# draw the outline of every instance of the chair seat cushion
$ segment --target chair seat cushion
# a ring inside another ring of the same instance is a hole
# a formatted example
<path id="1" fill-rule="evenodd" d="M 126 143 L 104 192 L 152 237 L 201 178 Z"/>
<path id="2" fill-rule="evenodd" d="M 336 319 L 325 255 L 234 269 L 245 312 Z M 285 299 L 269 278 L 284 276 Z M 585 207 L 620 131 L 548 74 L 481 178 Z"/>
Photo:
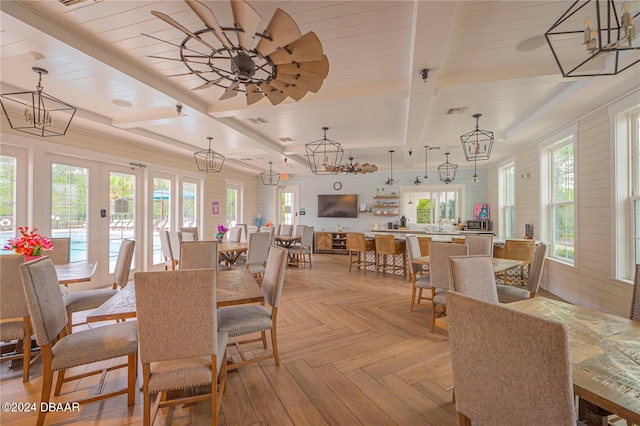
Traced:
<path id="1" fill-rule="evenodd" d="M 526 288 L 518 287 L 507 285 L 497 285 L 497 289 L 499 302 L 504 303 L 509 303 L 517 301 L 529 299 L 530 293 Z"/>
<path id="2" fill-rule="evenodd" d="M 24 327 L 23 322 L 21 319 L 15 322 L 3 322 L 0 327 L 0 341 L 6 341 L 20 339 L 24 338 Z"/>
<path id="3" fill-rule="evenodd" d="M 430 275 L 424 275 L 422 276 L 417 276 L 416 281 L 416 287 L 419 288 L 426 289 L 430 289 L 431 287 Z"/>
<path id="4" fill-rule="evenodd" d="M 265 272 L 265 266 L 262 264 L 250 264 L 248 265 L 248 269 L 253 275 L 260 274 L 261 274 Z"/>
<path id="5" fill-rule="evenodd" d="M 218 327 L 219 331 L 227 332 L 231 337 L 272 329 L 271 313 L 266 307 L 259 305 L 244 305 L 242 306 L 236 306 L 226 307 L 218 309 Z"/>
<path id="6" fill-rule="evenodd" d="M 439 304 L 445 304 L 445 295 L 447 290 L 442 288 L 435 288 L 434 303 Z"/>
<path id="7" fill-rule="evenodd" d="M 150 363 L 150 368 L 149 389 L 150 393 L 156 393 L 160 391 L 166 391 L 208 385 L 212 383 L 211 366 L 211 356 L 202 356 L 183 359 L 155 362 Z M 218 332 L 217 341 L 217 372 L 221 369 L 228 341 L 228 334 L 225 332 Z"/>
<path id="8" fill-rule="evenodd" d="M 90 309 L 94 309 L 96 308 L 116 294 L 117 290 L 109 288 L 110 289 L 103 289 L 87 290 L 70 293 L 63 296 L 63 298 L 67 312 L 78 312 Z"/>
<path id="9" fill-rule="evenodd" d="M 138 348 L 137 327 L 137 321 L 129 321 L 123 323 L 113 324 L 73 333 L 62 338 L 52 349 L 53 355 L 52 366 L 53 370 L 63 369 L 136 353 Z"/>

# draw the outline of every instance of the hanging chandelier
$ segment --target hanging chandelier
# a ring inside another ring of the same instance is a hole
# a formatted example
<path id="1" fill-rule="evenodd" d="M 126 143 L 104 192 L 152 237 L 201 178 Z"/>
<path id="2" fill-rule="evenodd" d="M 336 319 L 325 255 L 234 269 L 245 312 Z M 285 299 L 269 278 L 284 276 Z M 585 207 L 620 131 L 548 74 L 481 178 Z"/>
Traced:
<path id="1" fill-rule="evenodd" d="M 469 161 L 476 160 L 488 160 L 490 156 L 491 151 L 494 140 L 494 132 L 479 129 L 479 119 L 482 114 L 474 114 L 473 116 L 476 120 L 476 125 L 475 130 L 464 134 L 460 137 L 466 159 Z"/>
<path id="2" fill-rule="evenodd" d="M 374 165 L 367 163 L 361 164 L 357 161 L 354 165 L 353 163 L 354 156 L 350 156 L 348 165 L 347 163 L 340 165 L 339 173 L 343 173 L 360 174 L 373 173 L 377 171 L 378 167 Z"/>
<path id="3" fill-rule="evenodd" d="M 306 144 L 305 147 L 307 154 L 311 171 L 317 175 L 339 174 L 340 170 L 340 166 L 344 152 L 340 144 L 340 143 L 327 139 L 326 134 L 328 127 L 322 127 L 324 134 L 322 139 L 312 142 Z"/>
<path id="4" fill-rule="evenodd" d="M 207 137 L 209 144 L 208 149 L 193 153 L 199 170 L 208 173 L 216 173 L 221 172 L 225 157 L 211 149 L 211 145 L 212 137 Z"/>
<path id="5" fill-rule="evenodd" d="M 391 165 L 390 172 L 390 176 L 387 181 L 386 184 L 386 185 L 393 186 L 394 182 L 393 175 L 393 153 L 396 151 L 392 150 L 391 150 L 389 151 L 390 155 L 390 167 Z"/>
<path id="6" fill-rule="evenodd" d="M 42 81 L 42 76 L 48 74 L 47 70 L 37 67 L 31 69 L 39 75 L 36 90 L 32 91 L 17 92 L 0 94 L 0 101 L 4 113 L 12 129 L 37 136 L 43 137 L 58 136 L 64 136 L 76 112 L 76 108 L 43 92 Z"/>
<path id="7" fill-rule="evenodd" d="M 280 181 L 281 174 L 272 170 L 272 166 L 273 162 L 269 161 L 269 171 L 263 171 L 260 175 L 263 185 L 270 186 L 277 186 Z"/>
<path id="8" fill-rule="evenodd" d="M 151 58 L 182 62 L 186 68 L 185 72 L 170 75 L 166 77 L 194 76 L 201 82 L 191 90 L 209 89 L 215 87 L 224 91 L 218 100 L 226 100 L 240 93 L 245 93 L 247 106 L 266 98 L 275 106 L 289 97 L 299 102 L 309 91 L 316 93 L 329 73 L 329 64 L 320 40 L 314 32 L 310 31 L 303 35 L 295 21 L 283 10 L 278 8 L 262 32 L 261 25 L 264 20 L 250 4 L 243 0 L 231 0 L 232 26 L 221 26 L 214 11 L 206 4 L 197 0 L 184 0 L 200 20 L 199 29 L 193 31 L 170 16 L 158 11 L 151 11 L 152 15 L 168 24 L 186 36 L 180 44 L 158 38 L 148 34 L 142 34 L 150 38 L 179 48 L 174 57 L 151 56 Z M 192 18 L 185 16 L 184 12 L 178 11 L 175 15 L 185 22 L 193 22 Z M 226 16 L 222 5 L 216 4 L 218 16 Z"/>
<path id="9" fill-rule="evenodd" d="M 637 55 L 632 55 L 633 51 L 640 49 L 639 43 L 634 43 L 637 33 L 633 20 L 640 14 L 639 10 L 631 13 L 629 1 L 622 2 L 611 0 L 588 0 L 574 2 L 551 27 L 544 35 L 563 76 L 568 77 L 589 77 L 601 75 L 615 75 L 640 61 Z M 636 8 L 638 2 L 632 2 Z"/>
<path id="10" fill-rule="evenodd" d="M 437 169 L 438 171 L 440 181 L 444 182 L 446 184 L 450 184 L 455 178 L 458 169 L 458 165 L 449 162 L 448 158 L 451 153 L 445 153 L 446 159 L 445 163 L 439 165 Z"/>
<path id="11" fill-rule="evenodd" d="M 427 171 L 428 155 L 428 151 L 436 149 L 440 149 L 440 147 L 434 147 L 430 146 L 426 145 L 428 146 L 424 146 L 425 150 L 425 170 L 423 178 L 425 183 L 428 183 L 428 175 Z"/>

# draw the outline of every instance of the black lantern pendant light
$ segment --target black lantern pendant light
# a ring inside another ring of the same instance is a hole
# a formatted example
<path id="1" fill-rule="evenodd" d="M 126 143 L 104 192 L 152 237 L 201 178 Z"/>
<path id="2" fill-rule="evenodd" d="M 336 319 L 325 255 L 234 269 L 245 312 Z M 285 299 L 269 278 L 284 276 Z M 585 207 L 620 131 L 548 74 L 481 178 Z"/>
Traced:
<path id="1" fill-rule="evenodd" d="M 4 113 L 12 129 L 40 137 L 61 136 L 65 135 L 76 112 L 76 108 L 43 92 L 42 81 L 42 76 L 48 74 L 47 70 L 37 67 L 31 69 L 39 75 L 37 86 L 35 91 L 16 92 L 0 94 L 0 101 Z"/>
<path id="2" fill-rule="evenodd" d="M 273 162 L 269 161 L 269 171 L 262 172 L 260 175 L 263 185 L 270 186 L 277 186 L 281 178 L 281 174 L 272 170 L 272 166 Z"/>
<path id="3" fill-rule="evenodd" d="M 307 154 L 311 171 L 317 175 L 339 174 L 340 168 L 344 151 L 339 143 L 326 138 L 326 131 L 330 128 L 326 127 L 322 127 L 324 134 L 322 139 L 312 142 L 306 144 L 305 147 Z"/>
<path id="4" fill-rule="evenodd" d="M 423 180 L 424 178 L 424 183 L 428 183 L 428 175 L 427 170 L 428 156 L 428 152 L 429 150 L 440 149 L 440 147 L 436 147 L 430 146 L 426 145 L 428 146 L 424 146 L 425 150 L 425 168 L 424 175 Z"/>
<path id="5" fill-rule="evenodd" d="M 395 152 L 394 150 L 390 150 L 390 159 L 391 157 L 390 164 L 391 165 L 390 172 L 390 176 L 385 184 L 391 186 L 394 184 L 393 173 L 393 153 Z"/>
<path id="6" fill-rule="evenodd" d="M 494 140 L 494 136 L 493 132 L 479 129 L 479 119 L 482 114 L 474 114 L 473 116 L 476 120 L 476 125 L 475 130 L 464 134 L 460 137 L 466 159 L 469 161 L 482 160 L 488 160 L 490 156 L 491 151 Z"/>
<path id="7" fill-rule="evenodd" d="M 448 157 L 451 153 L 445 153 L 446 159 L 445 163 L 442 164 L 437 168 L 439 176 L 440 181 L 444 182 L 446 184 L 450 184 L 455 178 L 458 169 L 458 165 L 449 162 Z"/>
<path id="8" fill-rule="evenodd" d="M 211 149 L 211 145 L 212 137 L 207 137 L 209 142 L 209 146 L 207 150 L 198 151 L 194 153 L 194 156 L 199 170 L 208 173 L 217 173 L 221 171 L 225 158 L 225 157 Z"/>

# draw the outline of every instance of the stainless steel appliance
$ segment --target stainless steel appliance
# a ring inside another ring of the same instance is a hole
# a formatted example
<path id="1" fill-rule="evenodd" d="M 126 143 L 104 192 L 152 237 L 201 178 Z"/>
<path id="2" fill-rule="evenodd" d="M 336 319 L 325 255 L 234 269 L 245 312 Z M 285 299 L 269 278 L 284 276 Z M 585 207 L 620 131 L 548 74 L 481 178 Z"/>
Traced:
<path id="1" fill-rule="evenodd" d="M 491 229 L 491 221 L 487 220 L 467 220 L 466 225 L 466 230 L 469 231 L 490 231 Z"/>

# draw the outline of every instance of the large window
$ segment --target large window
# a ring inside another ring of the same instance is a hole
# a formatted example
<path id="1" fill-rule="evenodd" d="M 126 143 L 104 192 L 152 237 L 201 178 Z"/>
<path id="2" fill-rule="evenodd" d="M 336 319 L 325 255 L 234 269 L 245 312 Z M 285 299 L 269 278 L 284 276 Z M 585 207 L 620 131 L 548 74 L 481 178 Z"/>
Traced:
<path id="1" fill-rule="evenodd" d="M 410 200 L 412 204 L 404 203 L 403 211 L 409 223 L 421 225 L 440 224 L 441 220 L 443 224 L 457 223 L 458 219 L 462 217 L 462 210 L 461 201 L 463 197 L 460 189 L 444 191 L 435 190 L 431 191 L 425 190 L 402 191 L 403 199 Z"/>
<path id="2" fill-rule="evenodd" d="M 226 186 L 226 220 L 227 226 L 234 226 L 239 223 L 243 223 L 242 203 L 243 191 L 243 183 L 227 181 Z"/>
<path id="3" fill-rule="evenodd" d="M 502 239 L 515 238 L 515 167 L 512 163 L 499 169 L 499 190 L 500 208 L 499 215 L 500 225 L 499 234 Z"/>
<path id="4" fill-rule="evenodd" d="M 89 188 L 88 169 L 71 165 L 52 163 L 51 220 L 52 237 L 67 237 L 71 239 L 71 249 L 70 258 L 72 262 L 87 260 L 87 246 L 88 240 L 87 217 Z"/>
<path id="5" fill-rule="evenodd" d="M 136 176 L 132 174 L 110 171 L 109 176 L 110 219 L 109 232 L 109 273 L 114 273 L 121 244 L 124 239 L 135 239 L 136 215 Z M 131 266 L 135 268 L 135 258 Z"/>
<path id="6" fill-rule="evenodd" d="M 550 256 L 573 264 L 575 251 L 574 244 L 575 232 L 575 171 L 574 166 L 575 160 L 573 139 L 549 149 L 549 171 L 550 181 L 549 216 L 551 243 Z"/>
<path id="7" fill-rule="evenodd" d="M 198 201 L 197 194 L 198 184 L 191 182 L 183 182 L 182 205 L 182 218 L 183 216 L 182 225 L 184 227 L 193 227 L 197 226 L 197 213 Z"/>
<path id="8" fill-rule="evenodd" d="M 16 226 L 16 183 L 17 160 L 15 157 L 2 155 L 0 158 L 0 235 L 3 242 L 15 236 L 17 227 Z"/>
<path id="9" fill-rule="evenodd" d="M 163 262 L 162 251 L 159 234 L 159 230 L 172 230 L 171 221 L 171 180 L 157 177 L 153 179 L 153 264 L 159 264 Z"/>

